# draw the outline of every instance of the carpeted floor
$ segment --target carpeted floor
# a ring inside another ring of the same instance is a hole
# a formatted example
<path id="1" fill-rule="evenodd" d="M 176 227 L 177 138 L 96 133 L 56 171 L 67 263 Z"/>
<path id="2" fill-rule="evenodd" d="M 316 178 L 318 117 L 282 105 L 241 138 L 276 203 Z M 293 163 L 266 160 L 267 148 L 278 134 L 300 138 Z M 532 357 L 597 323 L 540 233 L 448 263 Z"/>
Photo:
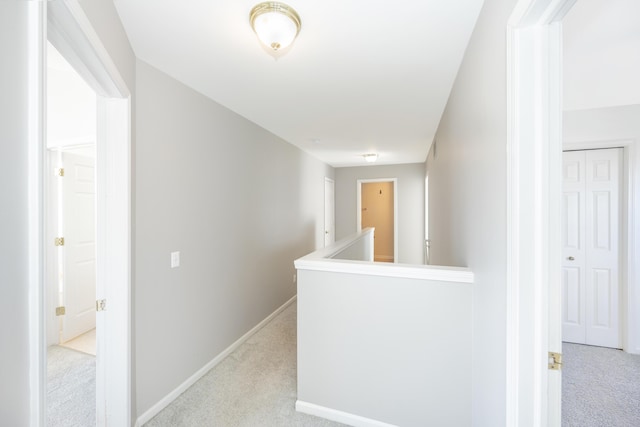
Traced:
<path id="1" fill-rule="evenodd" d="M 619 350 L 575 344 L 563 343 L 562 392 L 562 427 L 640 427 L 640 356 L 629 354 Z"/>
<path id="2" fill-rule="evenodd" d="M 95 356 L 59 346 L 50 346 L 47 351 L 47 427 L 80 427 L 95 426 L 96 422 L 95 412 L 96 390 L 95 380 L 96 374 Z"/>
<path id="3" fill-rule="evenodd" d="M 198 427 L 217 426 L 252 427 L 287 426 L 310 427 L 316 426 L 329 427 L 342 425 L 295 411 L 296 390 L 296 306 L 294 303 L 253 336 L 144 426 L 149 427 Z"/>
<path id="4" fill-rule="evenodd" d="M 295 412 L 296 396 L 296 305 L 293 304 L 236 350 L 148 423 L 147 427 L 265 426 L 332 427 L 342 424 Z M 562 427 L 640 427 L 640 356 L 606 348 L 563 343 Z M 95 425 L 95 357 L 56 345 L 48 348 L 47 427 L 83 427 Z"/>

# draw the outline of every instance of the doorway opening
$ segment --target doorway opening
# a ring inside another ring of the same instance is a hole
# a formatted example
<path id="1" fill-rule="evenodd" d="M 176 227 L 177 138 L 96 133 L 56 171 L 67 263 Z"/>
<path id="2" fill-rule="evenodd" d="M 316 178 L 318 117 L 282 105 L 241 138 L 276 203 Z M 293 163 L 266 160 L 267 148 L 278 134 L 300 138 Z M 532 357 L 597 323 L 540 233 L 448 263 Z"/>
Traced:
<path id="1" fill-rule="evenodd" d="M 55 425 L 63 421 L 94 425 L 96 409 L 96 270 L 96 223 L 95 216 L 96 194 L 96 137 L 97 95 L 83 80 L 53 46 L 49 42 L 47 50 L 47 156 L 45 180 L 47 198 L 45 217 L 48 232 L 45 261 L 48 267 L 45 282 L 47 300 L 44 313 L 47 333 L 47 423 Z"/>
<path id="2" fill-rule="evenodd" d="M 58 1 L 39 3 L 31 9 L 29 34 L 34 43 L 30 44 L 28 55 L 33 62 L 33 75 L 29 83 L 34 93 L 33 113 L 39 119 L 34 121 L 33 138 L 30 147 L 34 154 L 29 168 L 30 196 L 33 200 L 33 219 L 30 223 L 30 232 L 34 237 L 33 247 L 38 249 L 38 256 L 33 259 L 34 279 L 30 281 L 30 294 L 34 296 L 33 306 L 39 308 L 30 311 L 29 331 L 34 350 L 31 362 L 31 414 L 34 424 L 45 425 L 47 416 L 47 348 L 50 323 L 45 312 L 50 294 L 46 286 L 48 274 L 52 271 L 46 252 L 52 230 L 46 219 L 49 212 L 46 203 L 48 194 L 43 177 L 49 169 L 43 160 L 47 158 L 45 123 L 40 117 L 46 117 L 47 96 L 43 89 L 47 74 L 47 39 L 97 94 L 96 113 L 95 175 L 95 208 L 96 298 L 93 305 L 97 331 L 104 331 L 97 335 L 95 367 L 95 426 L 112 425 L 129 425 L 131 421 L 131 206 L 130 128 L 131 108 L 130 91 L 79 3 Z"/>
<path id="3" fill-rule="evenodd" d="M 357 181 L 357 231 L 370 227 L 375 228 L 374 235 L 374 262 L 397 262 L 398 258 L 397 250 L 398 245 L 397 235 L 397 178 L 390 179 L 362 179 Z"/>
<path id="4" fill-rule="evenodd" d="M 555 2 L 544 0 L 521 0 L 517 4 L 510 18 L 508 28 L 508 128 L 507 151 L 508 155 L 507 178 L 507 381 L 507 425 L 533 420 L 534 424 L 560 425 L 561 373 L 550 360 L 562 351 L 561 263 L 562 255 L 560 237 L 562 233 L 561 216 L 562 150 L 567 148 L 562 139 L 562 22 L 567 12 L 574 6 L 575 0 L 563 0 Z M 632 261 L 638 235 L 631 217 L 627 234 L 632 241 L 627 258 Z M 637 275 L 637 267 L 628 266 L 628 274 Z M 633 350 L 637 348 L 634 337 Z"/>
<path id="5" fill-rule="evenodd" d="M 65 423 L 96 425 L 96 343 L 99 332 L 96 328 L 96 267 L 98 262 L 96 252 L 96 182 L 97 94 L 54 47 L 48 42 L 47 53 L 47 126 L 45 180 L 46 194 L 45 217 L 48 233 L 45 249 L 47 270 L 45 281 L 46 304 L 44 313 L 47 333 L 47 395 L 47 424 L 55 425 Z"/>

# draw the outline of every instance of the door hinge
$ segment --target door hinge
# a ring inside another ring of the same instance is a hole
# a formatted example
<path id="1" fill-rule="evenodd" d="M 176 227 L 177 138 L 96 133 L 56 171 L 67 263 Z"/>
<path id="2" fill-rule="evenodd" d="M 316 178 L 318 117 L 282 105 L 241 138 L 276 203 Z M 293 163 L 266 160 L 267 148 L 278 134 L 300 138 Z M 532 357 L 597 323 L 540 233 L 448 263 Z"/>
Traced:
<path id="1" fill-rule="evenodd" d="M 58 170 L 57 168 L 56 175 L 60 177 L 64 177 L 64 168 L 59 168 Z"/>
<path id="2" fill-rule="evenodd" d="M 105 311 L 106 309 L 106 299 L 96 300 L 96 311 Z"/>
<path id="3" fill-rule="evenodd" d="M 60 307 L 56 307 L 55 312 L 56 312 L 56 316 L 61 316 L 66 314 L 66 310 L 65 306 L 58 306 Z"/>
<path id="4" fill-rule="evenodd" d="M 553 370 L 561 370 L 562 368 L 562 355 L 561 353 L 553 352 L 549 352 L 548 355 L 548 369 Z"/>
<path id="5" fill-rule="evenodd" d="M 57 246 L 64 246 L 64 237 L 56 237 L 54 240 L 54 245 Z"/>

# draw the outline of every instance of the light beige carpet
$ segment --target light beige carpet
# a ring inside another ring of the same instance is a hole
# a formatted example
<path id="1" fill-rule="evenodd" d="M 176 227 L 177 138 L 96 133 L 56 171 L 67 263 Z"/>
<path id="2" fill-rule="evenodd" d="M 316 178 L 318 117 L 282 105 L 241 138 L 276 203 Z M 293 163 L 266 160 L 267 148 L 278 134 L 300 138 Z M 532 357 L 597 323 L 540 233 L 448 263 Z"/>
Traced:
<path id="1" fill-rule="evenodd" d="M 51 346 L 47 350 L 47 427 L 82 427 L 95 426 L 96 422 L 95 412 L 96 408 L 96 360 L 94 356 L 59 346 Z"/>
<path id="2" fill-rule="evenodd" d="M 563 343 L 562 392 L 562 427 L 640 427 L 640 356 L 613 349 L 568 343 Z"/>
<path id="3" fill-rule="evenodd" d="M 317 426 L 329 427 L 343 425 L 295 411 L 296 391 L 296 305 L 294 304 L 285 310 L 202 378 L 154 418 L 145 425 L 149 427 L 188 427 L 223 426 L 227 427 L 288 426 L 312 427 Z"/>

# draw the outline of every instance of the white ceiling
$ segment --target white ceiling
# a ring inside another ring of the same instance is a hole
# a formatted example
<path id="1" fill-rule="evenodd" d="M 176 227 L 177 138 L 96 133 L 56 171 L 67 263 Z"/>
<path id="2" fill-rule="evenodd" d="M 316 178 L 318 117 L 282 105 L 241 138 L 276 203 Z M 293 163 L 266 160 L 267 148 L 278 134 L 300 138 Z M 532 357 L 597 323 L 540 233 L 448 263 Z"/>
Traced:
<path id="1" fill-rule="evenodd" d="M 55 48 L 48 42 L 47 52 L 47 148 L 57 148 L 92 144 L 96 143 L 97 98 L 96 94 L 91 88 Z"/>
<path id="2" fill-rule="evenodd" d="M 219 103 L 333 166 L 364 165 L 362 154 L 375 152 L 379 154 L 378 164 L 423 162 L 435 133 L 483 0 L 400 0 L 391 2 L 378 0 L 285 0 L 302 18 L 302 30 L 291 48 L 276 60 L 261 47 L 249 24 L 249 12 L 260 0 L 114 0 L 133 48 L 138 57 Z"/>
<path id="3" fill-rule="evenodd" d="M 564 77 L 564 109 L 570 110 L 611 107 L 625 105 L 640 104 L 640 0 L 578 0 L 563 21 L 564 49 L 563 65 Z"/>

